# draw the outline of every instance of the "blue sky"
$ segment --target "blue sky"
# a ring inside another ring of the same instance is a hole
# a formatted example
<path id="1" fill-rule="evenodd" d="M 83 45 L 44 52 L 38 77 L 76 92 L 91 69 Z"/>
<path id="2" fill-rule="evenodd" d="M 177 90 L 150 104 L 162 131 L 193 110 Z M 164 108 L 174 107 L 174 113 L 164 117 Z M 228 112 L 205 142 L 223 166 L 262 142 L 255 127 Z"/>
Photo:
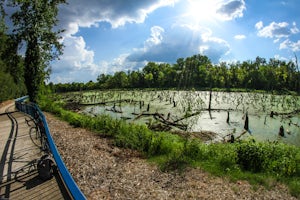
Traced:
<path id="1" fill-rule="evenodd" d="M 229 62 L 253 60 L 258 56 L 268 59 L 275 58 L 283 60 L 293 60 L 295 54 L 300 58 L 300 16 L 298 0 L 158 0 L 90 0 L 86 1 L 78 0 L 69 0 L 67 5 L 60 6 L 59 17 L 59 27 L 65 29 L 62 41 L 65 46 L 64 52 L 59 61 L 52 62 L 52 73 L 50 79 L 53 83 L 64 82 L 86 82 L 90 80 L 95 81 L 100 73 L 112 74 L 117 71 L 139 70 L 149 61 L 175 63 L 178 58 L 191 56 L 195 54 L 202 54 L 208 56 L 214 64 L 223 61 Z"/>

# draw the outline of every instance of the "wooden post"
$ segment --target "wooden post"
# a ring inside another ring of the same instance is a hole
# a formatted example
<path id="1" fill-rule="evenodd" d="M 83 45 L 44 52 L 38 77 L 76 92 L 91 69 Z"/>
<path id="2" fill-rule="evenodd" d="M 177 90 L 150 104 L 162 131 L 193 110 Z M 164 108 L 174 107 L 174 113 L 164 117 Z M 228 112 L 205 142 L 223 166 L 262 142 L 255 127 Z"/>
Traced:
<path id="1" fill-rule="evenodd" d="M 209 105 L 208 109 L 210 112 L 211 108 L 211 104 L 212 94 L 212 90 L 210 90 L 209 99 Z"/>
<path id="2" fill-rule="evenodd" d="M 244 129 L 248 131 L 249 129 L 249 123 L 248 112 L 246 112 L 246 116 L 245 120 Z"/>
<path id="3" fill-rule="evenodd" d="M 227 120 L 226 121 L 228 125 L 229 123 L 229 118 L 230 120 L 229 114 L 230 116 L 229 111 L 227 111 Z"/>
<path id="4" fill-rule="evenodd" d="M 149 112 L 150 108 L 150 102 L 147 107 L 147 112 Z"/>
<path id="5" fill-rule="evenodd" d="M 281 124 L 279 131 L 279 133 L 278 134 L 282 137 L 284 137 L 284 129 L 282 125 Z"/>

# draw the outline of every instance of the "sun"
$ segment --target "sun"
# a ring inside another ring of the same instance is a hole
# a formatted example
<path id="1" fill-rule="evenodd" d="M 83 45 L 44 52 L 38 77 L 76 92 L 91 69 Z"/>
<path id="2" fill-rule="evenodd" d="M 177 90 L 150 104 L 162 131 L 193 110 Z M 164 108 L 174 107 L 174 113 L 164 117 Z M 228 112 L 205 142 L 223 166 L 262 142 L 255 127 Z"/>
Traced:
<path id="1" fill-rule="evenodd" d="M 219 6 L 220 0 L 188 0 L 187 3 L 187 5 L 185 15 L 190 21 L 195 23 L 204 22 L 209 22 L 214 21 L 216 20 L 218 16 L 217 14 L 217 10 Z"/>

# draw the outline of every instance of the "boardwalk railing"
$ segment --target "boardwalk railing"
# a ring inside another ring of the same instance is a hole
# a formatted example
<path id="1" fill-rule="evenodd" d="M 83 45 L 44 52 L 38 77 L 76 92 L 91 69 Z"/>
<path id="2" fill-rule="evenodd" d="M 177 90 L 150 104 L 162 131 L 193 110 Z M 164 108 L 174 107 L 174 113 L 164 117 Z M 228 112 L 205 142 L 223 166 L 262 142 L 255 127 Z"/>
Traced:
<path id="1" fill-rule="evenodd" d="M 86 199 L 84 195 L 75 182 L 72 176 L 69 172 L 64 163 L 59 153 L 51 135 L 48 126 L 46 119 L 43 113 L 37 105 L 33 103 L 24 103 L 25 100 L 28 99 L 28 96 L 24 96 L 15 100 L 15 104 L 16 108 L 20 111 L 28 114 L 34 118 L 34 119 L 38 116 L 40 121 L 42 121 L 44 129 L 43 133 L 44 132 L 47 144 L 46 144 L 49 148 L 50 152 L 51 152 L 56 163 L 58 169 L 66 186 L 73 198 L 77 200 Z"/>

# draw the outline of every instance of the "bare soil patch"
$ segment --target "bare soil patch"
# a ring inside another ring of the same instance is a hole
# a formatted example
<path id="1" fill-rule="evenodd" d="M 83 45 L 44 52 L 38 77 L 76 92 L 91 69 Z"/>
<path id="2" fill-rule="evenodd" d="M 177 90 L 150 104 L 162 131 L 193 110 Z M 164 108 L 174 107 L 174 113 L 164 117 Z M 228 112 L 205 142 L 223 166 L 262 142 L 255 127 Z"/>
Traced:
<path id="1" fill-rule="evenodd" d="M 287 187 L 277 184 L 272 190 L 268 190 L 262 187 L 253 190 L 251 185 L 245 181 L 239 181 L 235 183 L 230 182 L 226 179 L 212 176 L 200 169 L 188 168 L 183 173 L 171 172 L 166 173 L 161 171 L 156 165 L 148 162 L 139 152 L 127 149 L 118 148 L 112 145 L 112 141 L 108 138 L 103 138 L 96 134 L 81 128 L 74 128 L 65 122 L 61 121 L 49 113 L 45 113 L 50 130 L 60 153 L 66 165 L 80 188 L 88 199 L 296 199 L 289 194 Z"/>

